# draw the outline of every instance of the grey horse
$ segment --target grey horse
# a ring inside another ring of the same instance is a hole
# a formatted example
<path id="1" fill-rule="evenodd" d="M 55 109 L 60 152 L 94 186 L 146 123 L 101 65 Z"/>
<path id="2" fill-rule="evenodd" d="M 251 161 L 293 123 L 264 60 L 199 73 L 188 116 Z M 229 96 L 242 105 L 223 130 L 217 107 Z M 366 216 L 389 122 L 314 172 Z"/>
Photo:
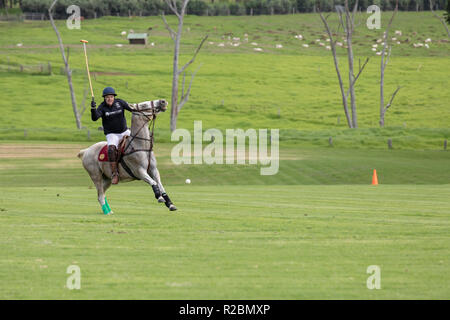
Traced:
<path id="1" fill-rule="evenodd" d="M 149 131 L 148 124 L 151 120 L 154 123 L 157 114 L 166 111 L 168 103 L 164 100 L 154 100 L 135 104 L 128 104 L 132 109 L 131 134 L 126 143 L 123 154 L 118 166 L 119 176 L 121 182 L 127 182 L 135 180 L 143 180 L 151 186 L 158 202 L 164 202 L 171 212 L 177 209 L 166 193 L 161 181 L 155 156 L 152 150 L 153 146 L 153 141 Z M 111 183 L 111 168 L 108 162 L 99 161 L 98 157 L 101 150 L 106 144 L 105 140 L 80 151 L 78 156 L 82 161 L 83 166 L 89 174 L 97 190 L 98 196 L 98 200 L 105 216 L 113 213 L 106 199 L 105 194 Z"/>

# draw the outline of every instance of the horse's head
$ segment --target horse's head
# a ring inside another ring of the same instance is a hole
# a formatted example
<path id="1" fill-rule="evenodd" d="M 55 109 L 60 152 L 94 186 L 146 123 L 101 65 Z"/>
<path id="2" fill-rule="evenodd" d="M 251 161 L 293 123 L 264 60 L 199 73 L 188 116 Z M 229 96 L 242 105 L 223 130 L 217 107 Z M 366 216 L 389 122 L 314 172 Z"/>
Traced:
<path id="1" fill-rule="evenodd" d="M 149 121 L 154 118 L 157 114 L 161 112 L 165 112 L 167 109 L 168 103 L 166 100 L 162 99 L 160 100 L 147 101 L 136 104 L 131 105 L 131 106 L 133 110 L 133 115 L 144 118 L 148 121 Z"/>

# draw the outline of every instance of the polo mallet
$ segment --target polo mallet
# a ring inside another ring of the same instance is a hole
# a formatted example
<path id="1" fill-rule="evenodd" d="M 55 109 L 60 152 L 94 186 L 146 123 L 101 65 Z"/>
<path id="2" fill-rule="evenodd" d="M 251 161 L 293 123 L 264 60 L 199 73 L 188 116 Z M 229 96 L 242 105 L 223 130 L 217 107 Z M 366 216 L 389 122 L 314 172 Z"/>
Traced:
<path id="1" fill-rule="evenodd" d="M 87 72 L 90 88 L 91 91 L 92 101 L 94 101 L 94 95 L 93 91 L 92 86 L 90 75 L 88 63 L 88 60 L 86 48 L 86 43 L 88 43 L 88 41 L 86 40 L 80 40 L 83 44 L 84 51 L 86 63 Z"/>

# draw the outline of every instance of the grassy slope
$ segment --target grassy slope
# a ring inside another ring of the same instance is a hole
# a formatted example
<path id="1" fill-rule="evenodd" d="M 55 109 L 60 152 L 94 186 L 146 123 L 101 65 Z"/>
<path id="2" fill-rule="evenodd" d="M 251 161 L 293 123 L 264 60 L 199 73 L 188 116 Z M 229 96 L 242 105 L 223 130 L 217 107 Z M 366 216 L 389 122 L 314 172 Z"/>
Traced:
<path id="1" fill-rule="evenodd" d="M 351 136 L 350 141 L 342 146 L 384 146 L 386 130 L 361 131 L 347 134 L 331 53 L 312 43 L 308 49 L 302 47 L 301 43 L 309 43 L 324 34 L 317 15 L 306 15 L 263 17 L 187 17 L 184 39 L 184 53 L 192 52 L 202 35 L 209 32 L 213 46 L 207 43 L 198 58 L 197 65 L 202 64 L 194 82 L 191 99 L 180 114 L 179 127 L 191 129 L 195 120 L 203 120 L 204 128 L 282 128 L 281 139 L 301 141 L 306 136 L 304 144 L 323 145 L 329 136 Z M 446 101 L 450 100 L 448 88 L 448 44 L 436 42 L 444 37 L 439 22 L 427 13 L 400 13 L 393 28 L 403 31 L 402 42 L 409 38 L 410 42 L 394 46 L 386 77 L 386 91 L 388 96 L 399 84 L 403 86 L 386 120 L 389 127 L 394 128 L 391 137 L 403 137 L 398 146 L 402 148 L 441 148 L 443 140 L 449 137 L 448 123 L 450 116 Z M 79 39 L 86 37 L 91 41 L 89 50 L 91 69 L 98 72 L 120 72 L 128 75 L 97 75 L 94 85 L 97 95 L 105 85 L 113 85 L 125 99 L 134 102 L 156 97 L 170 97 L 171 69 L 171 43 L 158 17 L 138 19 L 108 18 L 83 22 L 81 30 L 67 30 L 60 21 L 60 28 L 66 43 L 72 45 L 70 59 L 73 68 L 80 71 L 74 78 L 80 102 L 86 84 L 83 73 L 84 60 Z M 46 76 L 0 73 L 0 82 L 5 93 L 1 103 L 6 111 L 0 136 L 19 139 L 23 136 L 23 128 L 59 128 L 67 130 L 75 126 L 67 92 L 66 78 L 61 75 Z M 52 28 L 47 23 L 35 22 L 23 24 L 11 23 L 0 32 L 14 32 L 0 41 L 3 64 L 8 56 L 11 63 L 37 63 L 51 61 L 56 71 L 62 65 Z M 379 58 L 369 49 L 381 33 L 360 28 L 355 40 L 357 57 L 363 59 L 368 55 L 372 58 L 358 84 L 359 125 L 363 128 L 377 128 L 379 110 Z M 129 30 L 131 24 L 136 32 L 152 27 L 151 40 L 156 43 L 156 47 L 142 48 L 130 47 L 116 48 L 114 44 L 127 42 L 120 35 L 121 30 Z M 224 48 L 217 48 L 223 34 L 229 32 L 243 39 L 243 33 L 249 33 L 249 42 L 236 48 L 228 45 Z M 158 125 L 163 139 L 168 140 L 168 115 L 163 115 Z M 422 41 L 429 37 L 433 39 L 430 49 L 414 49 L 411 43 Z M 83 118 L 83 124 L 94 131 L 101 123 L 92 123 L 87 112 Z M 251 44 L 255 40 L 265 53 L 255 53 Z M 74 132 L 70 130 L 57 136 L 68 140 Z M 300 32 L 307 39 L 301 42 L 293 37 Z M 283 43 L 284 49 L 275 49 L 275 43 Z M 13 47 L 18 42 L 25 43 L 23 48 Z M 50 131 L 44 138 L 56 135 Z M 186 54 L 182 58 L 186 61 L 191 57 Z M 319 141 L 311 141 L 318 137 L 325 136 Z M 31 129 L 28 137 L 34 137 Z"/>

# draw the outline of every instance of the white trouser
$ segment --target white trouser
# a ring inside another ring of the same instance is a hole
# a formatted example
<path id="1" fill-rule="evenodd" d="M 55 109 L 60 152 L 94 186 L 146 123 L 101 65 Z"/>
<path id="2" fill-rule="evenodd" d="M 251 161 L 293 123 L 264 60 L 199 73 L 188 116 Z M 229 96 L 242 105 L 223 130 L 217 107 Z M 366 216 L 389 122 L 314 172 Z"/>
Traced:
<path id="1" fill-rule="evenodd" d="M 119 134 L 115 133 L 111 133 L 106 135 L 107 145 L 113 145 L 117 147 L 121 139 L 125 136 L 129 136 L 131 133 L 129 129 L 127 129 L 127 130 Z"/>

